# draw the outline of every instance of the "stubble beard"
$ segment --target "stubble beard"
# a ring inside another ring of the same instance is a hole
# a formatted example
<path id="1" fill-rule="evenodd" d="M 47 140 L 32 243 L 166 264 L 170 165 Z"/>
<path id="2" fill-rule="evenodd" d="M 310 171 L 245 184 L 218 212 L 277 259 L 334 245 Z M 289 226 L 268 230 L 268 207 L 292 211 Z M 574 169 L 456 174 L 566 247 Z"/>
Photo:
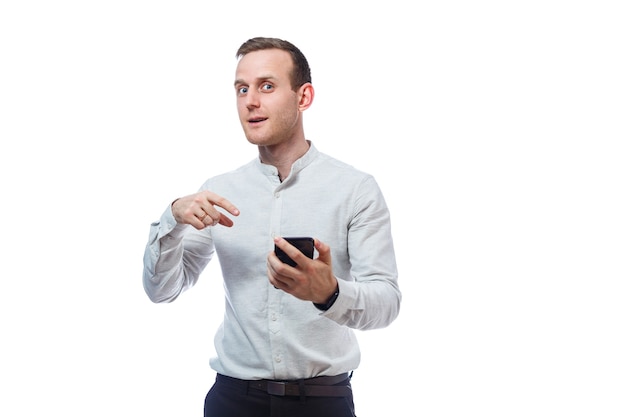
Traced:
<path id="1" fill-rule="evenodd" d="M 247 139 L 250 143 L 259 146 L 269 146 L 278 145 L 287 142 L 293 136 L 296 129 L 295 126 L 295 121 L 286 118 L 278 120 L 273 120 L 279 124 L 274 123 L 271 125 L 264 126 L 260 129 L 248 128 L 249 129 L 244 128 L 244 132 Z M 268 124 L 269 121 L 263 122 Z"/>

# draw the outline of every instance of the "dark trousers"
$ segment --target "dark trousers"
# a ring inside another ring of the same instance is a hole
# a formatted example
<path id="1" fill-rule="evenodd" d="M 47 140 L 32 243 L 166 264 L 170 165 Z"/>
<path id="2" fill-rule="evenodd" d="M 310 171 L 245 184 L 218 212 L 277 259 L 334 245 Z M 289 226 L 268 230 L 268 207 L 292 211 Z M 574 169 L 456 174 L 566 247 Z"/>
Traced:
<path id="1" fill-rule="evenodd" d="M 247 381 L 223 376 L 218 374 L 214 384 L 206 396 L 204 412 L 204 417 L 355 417 L 353 399 L 352 395 L 337 397 L 311 396 L 284 396 L 272 395 L 262 390 L 251 388 Z M 345 386 L 350 384 L 349 380 L 341 384 Z"/>

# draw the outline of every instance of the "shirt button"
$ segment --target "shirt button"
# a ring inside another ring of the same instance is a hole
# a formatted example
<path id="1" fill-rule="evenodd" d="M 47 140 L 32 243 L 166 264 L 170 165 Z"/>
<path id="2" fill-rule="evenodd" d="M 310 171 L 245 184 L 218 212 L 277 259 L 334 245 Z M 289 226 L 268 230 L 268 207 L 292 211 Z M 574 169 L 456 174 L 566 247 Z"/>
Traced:
<path id="1" fill-rule="evenodd" d="M 278 364 L 279 363 L 281 362 L 281 358 L 277 356 L 276 358 L 275 356 L 275 360 Z"/>
<path id="2" fill-rule="evenodd" d="M 279 198 L 280 197 L 280 193 L 275 193 L 275 198 Z"/>
<path id="3" fill-rule="evenodd" d="M 277 317 L 275 313 L 272 313 L 271 318 L 272 321 L 276 321 L 277 319 Z"/>

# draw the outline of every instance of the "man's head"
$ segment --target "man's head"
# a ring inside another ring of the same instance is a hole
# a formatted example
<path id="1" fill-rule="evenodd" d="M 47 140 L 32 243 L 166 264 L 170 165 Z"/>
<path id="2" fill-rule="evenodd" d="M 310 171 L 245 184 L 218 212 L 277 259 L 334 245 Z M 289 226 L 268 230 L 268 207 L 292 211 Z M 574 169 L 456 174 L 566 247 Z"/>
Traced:
<path id="1" fill-rule="evenodd" d="M 289 42 L 271 38 L 254 38 L 244 43 L 239 49 L 237 55 L 239 59 L 236 71 L 234 85 L 237 96 L 237 108 L 241 124 L 248 141 L 259 146 L 268 147 L 296 145 L 302 147 L 305 143 L 302 114 L 311 105 L 314 95 L 309 66 L 303 54 Z"/>
<path id="2" fill-rule="evenodd" d="M 243 43 L 238 50 L 236 56 L 238 59 L 251 52 L 270 49 L 277 49 L 285 51 L 289 53 L 293 62 L 293 70 L 291 74 L 291 84 L 294 91 L 303 84 L 312 82 L 310 68 L 307 60 L 303 53 L 294 45 L 287 41 L 275 38 L 255 37 Z"/>

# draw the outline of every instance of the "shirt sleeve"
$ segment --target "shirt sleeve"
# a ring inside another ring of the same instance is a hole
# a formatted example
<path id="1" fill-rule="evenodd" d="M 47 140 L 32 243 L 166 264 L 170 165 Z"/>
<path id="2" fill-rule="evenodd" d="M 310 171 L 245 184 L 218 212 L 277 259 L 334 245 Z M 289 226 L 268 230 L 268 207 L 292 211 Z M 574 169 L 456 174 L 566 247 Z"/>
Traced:
<path id="1" fill-rule="evenodd" d="M 190 226 L 177 224 L 173 216 L 170 206 L 162 215 L 160 220 L 151 224 L 148 242 L 145 248 L 144 257 L 143 282 L 144 289 L 149 298 L 155 303 L 170 302 L 174 300 L 184 291 L 195 285 L 202 271 L 211 259 L 214 253 L 214 247 L 208 231 L 198 231 Z"/>
<path id="2" fill-rule="evenodd" d="M 381 191 L 374 178 L 370 176 L 361 183 L 356 192 L 353 218 L 349 226 L 348 241 L 348 249 L 351 267 L 352 280 L 338 279 L 339 295 L 334 304 L 322 314 L 338 323 L 355 329 L 366 330 L 386 327 L 398 316 L 401 302 L 401 294 L 398 284 L 398 275 L 391 229 L 390 214 Z"/>

